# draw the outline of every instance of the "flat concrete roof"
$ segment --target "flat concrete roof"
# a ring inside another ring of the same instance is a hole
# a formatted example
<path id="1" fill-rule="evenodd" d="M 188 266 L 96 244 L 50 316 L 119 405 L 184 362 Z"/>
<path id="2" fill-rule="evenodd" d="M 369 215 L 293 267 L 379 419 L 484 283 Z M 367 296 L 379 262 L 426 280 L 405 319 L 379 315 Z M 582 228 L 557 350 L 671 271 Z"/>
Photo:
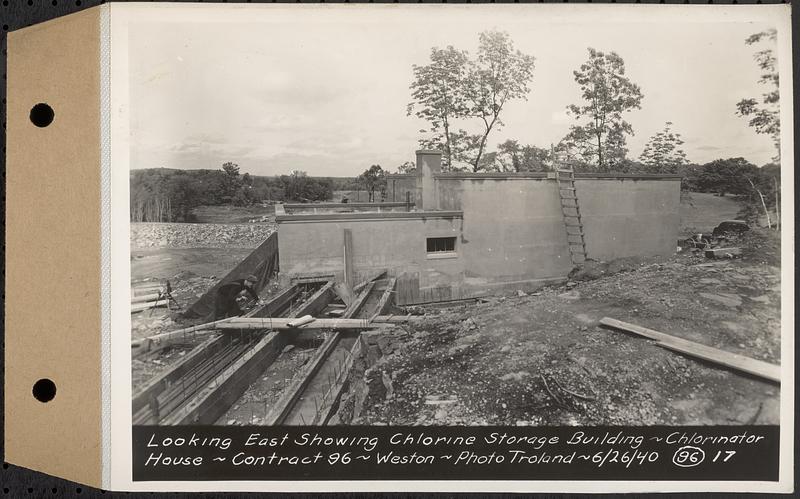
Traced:
<path id="1" fill-rule="evenodd" d="M 357 212 L 335 213 L 305 214 L 296 214 L 276 215 L 276 223 L 287 222 L 320 221 L 341 221 L 368 220 L 372 221 L 379 220 L 417 219 L 436 218 L 463 218 L 463 211 L 414 211 L 410 212 Z"/>

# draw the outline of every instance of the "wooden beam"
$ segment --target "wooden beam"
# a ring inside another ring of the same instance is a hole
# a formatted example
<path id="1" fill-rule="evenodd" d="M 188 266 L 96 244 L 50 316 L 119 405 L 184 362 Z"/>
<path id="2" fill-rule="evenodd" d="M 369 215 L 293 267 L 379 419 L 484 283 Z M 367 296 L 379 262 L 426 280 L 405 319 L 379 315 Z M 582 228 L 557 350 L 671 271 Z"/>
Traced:
<path id="1" fill-rule="evenodd" d="M 708 361 L 736 370 L 775 382 L 780 384 L 780 366 L 736 354 L 639 326 L 607 317 L 600 320 L 600 325 L 640 335 L 657 341 L 657 346 L 689 355 L 693 357 Z"/>
<path id="2" fill-rule="evenodd" d="M 322 407 L 320 407 L 314 419 L 310 424 L 325 426 L 332 415 L 333 407 L 337 407 L 340 396 L 353 366 L 355 360 L 361 353 L 362 341 L 356 341 L 344 360 L 341 371 L 335 379 L 329 396 L 323 399 Z"/>
<path id="3" fill-rule="evenodd" d="M 329 354 L 335 347 L 339 339 L 339 334 L 331 334 L 316 351 L 314 355 L 305 365 L 302 371 L 287 388 L 284 392 L 283 396 L 273 405 L 270 411 L 267 415 L 263 424 L 268 426 L 281 424 L 290 412 L 304 390 L 308 385 L 320 368 Z"/>
<path id="4" fill-rule="evenodd" d="M 371 319 L 371 322 L 379 324 L 386 323 L 396 323 L 419 322 L 425 320 L 425 316 L 405 315 L 380 315 Z"/>
<path id="5" fill-rule="evenodd" d="M 361 291 L 365 286 L 374 281 L 377 280 L 386 274 L 387 269 L 381 269 L 367 275 L 369 276 L 357 285 L 353 286 L 353 291 L 357 293 Z"/>
<path id="6" fill-rule="evenodd" d="M 168 299 L 161 299 L 163 300 L 152 301 L 140 303 L 136 303 L 131 305 L 131 313 L 135 313 L 154 308 L 166 307 L 168 303 Z"/>
<path id="7" fill-rule="evenodd" d="M 208 323 L 192 326 L 178 330 L 151 336 L 140 340 L 133 340 L 132 345 L 135 356 L 148 352 L 158 348 L 163 348 L 169 345 L 177 343 L 186 343 L 186 339 L 193 339 L 196 335 L 196 333 L 207 334 L 213 333 L 217 325 L 227 321 L 228 318 Z"/>
<path id="8" fill-rule="evenodd" d="M 292 301 L 300 291 L 296 285 L 292 285 L 271 299 L 271 300 L 261 307 L 252 310 L 244 315 L 244 317 L 270 317 L 279 316 L 290 306 Z"/>
<path id="9" fill-rule="evenodd" d="M 134 414 L 143 407 L 149 404 L 152 398 L 156 396 L 177 381 L 180 377 L 203 361 L 216 354 L 229 339 L 224 336 L 218 336 L 207 340 L 196 347 L 165 372 L 152 379 L 149 383 L 139 390 L 133 396 L 132 409 Z"/>
<path id="10" fill-rule="evenodd" d="M 164 295 L 161 293 L 153 293 L 155 294 L 137 295 L 131 297 L 131 303 L 135 303 L 151 301 L 155 301 L 160 298 L 164 298 Z"/>
<path id="11" fill-rule="evenodd" d="M 316 315 L 323 310 L 332 299 L 334 282 L 328 282 L 318 290 L 304 302 L 294 311 L 287 315 L 288 318 L 294 318 L 306 315 Z"/>
<path id="12" fill-rule="evenodd" d="M 381 314 L 386 307 L 393 294 L 395 286 L 397 280 L 395 276 L 395 278 L 390 279 L 382 296 L 377 305 L 371 318 L 374 319 Z"/>
<path id="13" fill-rule="evenodd" d="M 214 424 L 262 373 L 265 366 L 274 361 L 287 343 L 288 335 L 283 332 L 274 332 L 267 334 L 259 341 L 209 382 L 187 403 L 164 420 L 162 424 L 167 425 L 206 424 Z"/>
<path id="14" fill-rule="evenodd" d="M 289 326 L 289 323 L 297 319 L 289 318 L 263 318 L 251 319 L 235 318 L 216 326 L 220 329 L 227 330 L 243 330 L 254 329 L 283 330 L 330 329 L 334 330 L 357 329 L 366 329 L 375 328 L 376 324 L 370 324 L 369 319 L 330 318 L 316 319 L 309 323 L 296 327 Z"/>
<path id="15" fill-rule="evenodd" d="M 363 306 L 376 283 L 373 281 L 367 284 L 365 288 L 361 291 L 355 301 L 349 306 L 347 308 L 343 316 L 348 318 L 356 315 Z"/>
<path id="16" fill-rule="evenodd" d="M 343 257 L 344 279 L 344 283 L 349 286 L 354 286 L 353 251 L 352 231 L 349 229 L 343 229 Z"/>

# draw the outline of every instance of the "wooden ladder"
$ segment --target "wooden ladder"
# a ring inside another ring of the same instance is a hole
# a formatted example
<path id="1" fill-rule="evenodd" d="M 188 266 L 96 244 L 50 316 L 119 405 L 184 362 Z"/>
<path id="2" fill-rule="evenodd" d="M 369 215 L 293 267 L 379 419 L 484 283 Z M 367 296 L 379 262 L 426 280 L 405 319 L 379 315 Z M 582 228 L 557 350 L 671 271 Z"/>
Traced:
<path id="1" fill-rule="evenodd" d="M 571 260 L 574 265 L 583 264 L 587 259 L 585 237 L 575 182 L 575 171 L 567 161 L 564 168 L 557 161 L 554 165 L 555 176 L 559 194 L 564 223 Z"/>

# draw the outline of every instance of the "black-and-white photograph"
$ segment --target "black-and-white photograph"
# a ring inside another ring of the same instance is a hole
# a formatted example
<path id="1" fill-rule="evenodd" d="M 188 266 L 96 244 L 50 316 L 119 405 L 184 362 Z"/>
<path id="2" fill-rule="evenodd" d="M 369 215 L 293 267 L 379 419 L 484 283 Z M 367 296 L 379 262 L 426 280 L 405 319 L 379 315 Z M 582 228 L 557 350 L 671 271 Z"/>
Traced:
<path id="1" fill-rule="evenodd" d="M 283 9 L 246 19 L 237 14 L 204 22 L 150 19 L 129 23 L 127 40 L 130 183 L 130 258 L 133 425 L 316 426 L 533 426 L 778 425 L 781 417 L 781 236 L 784 232 L 781 171 L 781 124 L 786 96 L 779 83 L 779 26 L 763 22 L 628 21 L 623 17 L 592 15 L 537 21 L 536 10 L 451 7 L 447 9 Z"/>

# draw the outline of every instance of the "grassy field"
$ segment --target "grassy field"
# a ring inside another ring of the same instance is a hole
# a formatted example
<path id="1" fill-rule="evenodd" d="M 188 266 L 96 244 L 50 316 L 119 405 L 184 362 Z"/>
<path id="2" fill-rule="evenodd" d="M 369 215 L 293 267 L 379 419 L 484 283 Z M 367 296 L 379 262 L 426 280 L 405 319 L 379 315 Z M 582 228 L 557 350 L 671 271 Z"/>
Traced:
<path id="1" fill-rule="evenodd" d="M 248 207 L 239 207 L 227 205 L 213 206 L 207 206 L 203 205 L 194 209 L 193 213 L 197 218 L 197 223 L 246 223 L 253 219 L 257 219 L 263 216 L 274 216 L 274 206 L 270 205 L 265 207 L 260 205 L 255 205 Z"/>
<path id="2" fill-rule="evenodd" d="M 687 235 L 700 232 L 704 233 L 711 232 L 721 221 L 736 219 L 738 214 L 742 207 L 736 197 L 732 196 L 721 197 L 710 193 L 690 193 L 689 199 L 682 200 L 680 207 L 680 215 L 681 219 L 680 228 L 681 235 Z"/>

